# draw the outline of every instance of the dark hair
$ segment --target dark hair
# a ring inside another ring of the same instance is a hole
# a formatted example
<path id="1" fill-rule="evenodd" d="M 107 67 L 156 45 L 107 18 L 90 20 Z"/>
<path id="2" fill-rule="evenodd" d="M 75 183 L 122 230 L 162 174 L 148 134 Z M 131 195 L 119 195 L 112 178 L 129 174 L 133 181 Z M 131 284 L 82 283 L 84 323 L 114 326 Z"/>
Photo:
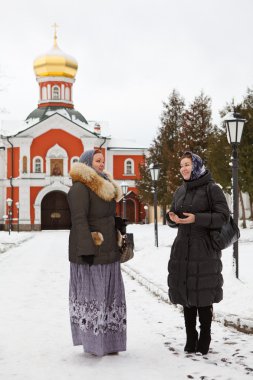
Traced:
<path id="1" fill-rule="evenodd" d="M 98 149 L 95 149 L 94 152 L 93 156 L 96 154 L 102 154 L 102 151 Z"/>
<path id="2" fill-rule="evenodd" d="M 190 152 L 186 152 L 181 156 L 180 161 L 185 158 L 187 158 L 191 159 L 192 162 L 192 156 Z"/>

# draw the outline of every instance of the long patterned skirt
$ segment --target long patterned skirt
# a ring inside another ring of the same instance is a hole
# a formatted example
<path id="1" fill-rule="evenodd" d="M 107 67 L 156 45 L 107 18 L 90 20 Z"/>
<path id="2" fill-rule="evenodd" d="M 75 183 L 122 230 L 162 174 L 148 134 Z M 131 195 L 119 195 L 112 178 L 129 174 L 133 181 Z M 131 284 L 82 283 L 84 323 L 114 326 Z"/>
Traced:
<path id="1" fill-rule="evenodd" d="M 72 336 L 74 345 L 83 345 L 84 351 L 98 356 L 102 356 L 114 352 L 126 351 L 126 306 L 124 286 L 119 261 L 111 264 L 95 265 L 85 265 L 70 263 L 70 277 L 69 300 L 70 316 Z"/>

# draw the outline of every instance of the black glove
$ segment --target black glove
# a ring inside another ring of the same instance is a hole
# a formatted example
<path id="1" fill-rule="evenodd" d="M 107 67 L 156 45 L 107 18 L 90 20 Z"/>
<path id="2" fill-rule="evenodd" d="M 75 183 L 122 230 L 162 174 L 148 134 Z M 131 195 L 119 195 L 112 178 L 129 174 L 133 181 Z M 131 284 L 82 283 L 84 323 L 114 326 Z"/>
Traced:
<path id="1" fill-rule="evenodd" d="M 124 219 L 118 216 L 115 216 L 115 228 L 120 231 L 121 234 L 124 235 L 126 234 L 127 219 Z"/>

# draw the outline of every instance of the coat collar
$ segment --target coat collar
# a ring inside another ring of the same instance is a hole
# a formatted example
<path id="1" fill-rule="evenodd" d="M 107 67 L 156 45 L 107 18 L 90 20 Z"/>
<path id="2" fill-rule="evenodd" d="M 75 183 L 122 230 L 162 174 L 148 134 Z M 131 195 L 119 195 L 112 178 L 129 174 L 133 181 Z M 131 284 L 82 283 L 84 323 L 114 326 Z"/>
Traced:
<path id="1" fill-rule="evenodd" d="M 184 181 L 184 184 L 185 188 L 190 189 L 204 185 L 211 181 L 212 181 L 212 179 L 211 174 L 209 170 L 206 170 L 206 173 L 204 175 L 197 179 L 189 181 Z"/>
<path id="2" fill-rule="evenodd" d="M 119 202 L 122 196 L 122 192 L 120 186 L 110 177 L 109 173 L 105 172 L 108 177 L 108 181 L 102 177 L 92 168 L 83 163 L 79 163 L 74 163 L 69 173 L 74 183 L 75 182 L 80 182 L 87 186 L 91 190 L 100 198 L 106 201 L 110 201 L 114 199 Z"/>

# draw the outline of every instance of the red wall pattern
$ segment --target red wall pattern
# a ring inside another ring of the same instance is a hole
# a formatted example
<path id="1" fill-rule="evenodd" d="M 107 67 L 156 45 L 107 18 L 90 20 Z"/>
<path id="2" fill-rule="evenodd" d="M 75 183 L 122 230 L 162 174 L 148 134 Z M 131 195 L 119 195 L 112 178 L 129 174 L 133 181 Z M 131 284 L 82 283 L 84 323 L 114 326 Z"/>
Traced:
<path id="1" fill-rule="evenodd" d="M 56 144 L 60 146 L 66 151 L 69 158 L 68 165 L 68 170 L 70 170 L 70 161 L 73 156 L 79 157 L 83 152 L 83 145 L 80 139 L 61 129 L 53 129 L 47 132 L 46 132 L 34 139 L 31 145 L 30 156 L 31 154 L 31 173 L 32 171 L 32 164 L 34 156 L 39 156 L 43 158 L 44 162 L 44 171 L 46 167 L 46 155 L 48 150 Z M 137 180 L 140 176 L 139 169 L 139 165 L 143 164 L 145 159 L 144 155 L 115 155 L 113 158 L 113 175 L 116 180 Z M 132 191 L 127 198 L 133 200 L 135 204 L 135 222 L 138 222 L 143 219 L 144 210 L 142 206 L 140 205 L 137 197 L 138 193 L 137 189 L 133 187 L 129 187 L 128 191 Z M 30 187 L 30 210 L 31 224 L 34 225 L 35 214 L 34 205 L 37 195 L 43 188 L 43 186 L 39 186 L 35 187 Z M 19 201 L 19 187 L 13 187 L 13 193 L 12 195 L 10 186 L 6 190 L 7 199 L 9 197 L 13 199 L 13 218 L 17 218 L 17 210 L 15 203 Z M 19 177 L 20 148 L 16 146 L 13 150 L 14 159 L 13 166 L 13 177 Z M 124 161 L 129 158 L 134 161 L 134 175 L 124 175 Z M 12 156 L 12 149 L 8 147 L 7 152 L 8 167 L 7 168 L 7 177 L 11 178 Z M 122 201 L 117 206 L 116 210 L 118 215 L 122 215 Z M 101 150 L 105 157 L 106 154 L 106 150 L 102 146 Z M 6 215 L 7 213 L 7 206 L 6 208 Z"/>
<path id="2" fill-rule="evenodd" d="M 128 192 L 131 191 L 133 191 L 137 196 L 138 192 L 137 188 L 133 187 L 128 187 Z"/>
<path id="3" fill-rule="evenodd" d="M 60 145 L 64 149 L 65 149 L 67 153 L 69 158 L 68 167 L 68 172 L 70 169 L 70 159 L 74 156 L 80 156 L 83 151 L 83 146 L 81 140 L 70 134 L 69 133 L 59 129 L 53 129 L 41 135 L 34 139 L 31 145 L 31 167 L 30 169 L 32 173 L 32 164 L 34 156 L 40 156 L 44 158 L 44 171 L 46 167 L 46 152 L 56 144 Z"/>
<path id="4" fill-rule="evenodd" d="M 51 92 L 50 96 L 50 99 L 47 100 L 50 104 L 50 100 L 51 98 L 52 99 L 52 89 L 55 85 L 59 86 L 61 92 L 61 87 L 62 83 L 64 86 L 64 90 L 67 86 L 70 90 L 70 101 L 72 101 L 72 90 L 71 92 L 72 83 L 69 83 L 61 81 L 46 81 L 44 82 L 39 84 L 40 88 L 40 99 L 42 99 L 42 89 L 44 86 L 47 90 L 47 86 L 49 83 Z M 45 106 L 45 102 L 43 105 L 41 103 L 40 107 L 44 107 Z M 73 108 L 73 106 L 70 107 Z"/>
<path id="5" fill-rule="evenodd" d="M 132 180 L 138 179 L 140 178 L 139 165 L 144 163 L 144 156 L 142 155 L 117 155 L 113 156 L 113 175 L 114 179 L 118 179 L 127 180 L 127 179 Z M 124 163 L 127 158 L 128 160 L 128 158 L 132 159 L 134 162 L 134 175 L 124 175 Z"/>
<path id="6" fill-rule="evenodd" d="M 66 103 L 62 102 L 54 102 L 53 105 L 55 108 L 56 106 L 59 107 L 69 108 L 73 108 L 75 107 L 71 104 Z M 38 108 L 41 108 L 48 107 L 52 106 L 52 102 L 48 101 L 47 103 L 42 103 L 38 104 Z"/>

